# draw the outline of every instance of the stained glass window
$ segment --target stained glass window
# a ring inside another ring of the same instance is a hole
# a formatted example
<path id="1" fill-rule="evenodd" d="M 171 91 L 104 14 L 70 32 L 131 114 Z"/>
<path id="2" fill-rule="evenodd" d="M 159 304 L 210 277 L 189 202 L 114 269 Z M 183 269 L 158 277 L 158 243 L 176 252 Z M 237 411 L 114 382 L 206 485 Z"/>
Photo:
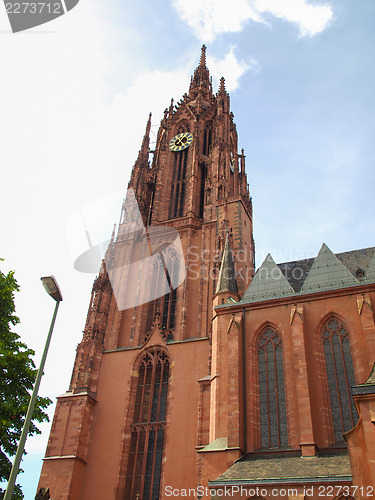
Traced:
<path id="1" fill-rule="evenodd" d="M 355 380 L 349 340 L 348 332 L 343 322 L 333 316 L 325 322 L 322 331 L 322 336 L 330 400 L 335 441 L 340 442 L 344 442 L 343 433 L 351 429 L 355 424 L 358 419 L 357 411 L 351 393 L 351 386 L 355 385 Z"/>
<path id="2" fill-rule="evenodd" d="M 276 448 L 288 446 L 285 396 L 281 340 L 277 332 L 272 327 L 267 327 L 259 337 L 258 342 L 259 387 L 260 393 L 260 414 L 261 448 Z"/>
<path id="3" fill-rule="evenodd" d="M 158 500 L 159 496 L 165 428 L 167 398 L 169 375 L 169 358 L 163 351 L 155 349 L 146 354 L 140 364 L 138 372 L 138 379 L 133 421 L 131 425 L 131 438 L 124 500 Z"/>

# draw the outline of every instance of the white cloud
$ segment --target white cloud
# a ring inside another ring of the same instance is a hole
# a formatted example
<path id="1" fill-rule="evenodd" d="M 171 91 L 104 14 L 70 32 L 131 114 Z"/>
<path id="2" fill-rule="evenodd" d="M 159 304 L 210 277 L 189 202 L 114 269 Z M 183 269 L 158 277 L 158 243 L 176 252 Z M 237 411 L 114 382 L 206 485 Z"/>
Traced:
<path id="1" fill-rule="evenodd" d="M 143 136 L 149 112 L 152 111 L 152 130 L 157 129 L 164 110 L 169 104 L 172 97 L 177 102 L 189 88 L 190 78 L 194 67 L 199 64 L 195 53 L 195 62 L 191 60 L 183 67 L 177 68 L 172 72 L 165 72 L 158 70 L 140 73 L 134 77 L 132 82 L 125 92 L 116 94 L 111 105 L 107 108 L 105 120 L 106 127 L 101 130 L 102 141 L 106 144 L 105 151 L 114 148 L 117 143 L 123 148 L 124 136 L 128 144 L 127 151 L 127 157 L 130 161 L 129 168 L 133 165 Z M 226 89 L 231 92 L 238 87 L 240 77 L 248 70 L 258 70 L 257 62 L 253 59 L 247 62 L 238 60 L 234 52 L 233 46 L 221 60 L 207 55 L 207 65 L 213 78 L 214 86 L 217 90 L 220 78 L 224 76 L 226 80 Z M 156 140 L 155 136 L 151 132 L 151 141 Z M 126 118 L 132 117 L 131 122 Z"/>
<path id="2" fill-rule="evenodd" d="M 298 25 L 301 36 L 313 36 L 321 32 L 330 25 L 333 15 L 332 8 L 327 4 L 312 4 L 305 0 L 254 0 L 253 5 L 257 12 L 261 14 L 266 13 L 270 13 L 276 17 Z"/>
<path id="3" fill-rule="evenodd" d="M 251 19 L 257 22 L 262 22 L 261 18 L 251 5 L 248 0 L 232 0 L 229 2 L 226 0 L 191 0 L 187 3 L 186 0 L 172 0 L 172 4 L 175 8 L 180 16 L 193 30 L 196 36 L 201 40 L 208 42 L 213 41 L 216 36 L 222 33 L 241 31 L 245 22 Z"/>
<path id="4" fill-rule="evenodd" d="M 301 36 L 313 36 L 324 30 L 331 22 L 333 15 L 332 8 L 327 4 L 312 4 L 305 0 L 233 0 L 229 2 L 225 0 L 192 0 L 188 3 L 184 0 L 172 0 L 172 4 L 180 16 L 193 30 L 198 39 L 210 42 L 214 40 L 217 35 L 224 33 L 241 31 L 248 20 L 260 23 L 266 23 L 264 14 L 270 14 L 276 17 L 298 25 Z"/>
<path id="5" fill-rule="evenodd" d="M 231 47 L 229 52 L 221 59 L 217 59 L 208 55 L 207 63 L 216 85 L 218 85 L 219 80 L 223 75 L 225 79 L 226 90 L 230 92 L 238 88 L 240 78 L 246 71 L 251 70 L 257 72 L 260 70 L 257 62 L 255 59 L 251 59 L 248 63 L 237 59 L 234 53 L 234 47 Z"/>

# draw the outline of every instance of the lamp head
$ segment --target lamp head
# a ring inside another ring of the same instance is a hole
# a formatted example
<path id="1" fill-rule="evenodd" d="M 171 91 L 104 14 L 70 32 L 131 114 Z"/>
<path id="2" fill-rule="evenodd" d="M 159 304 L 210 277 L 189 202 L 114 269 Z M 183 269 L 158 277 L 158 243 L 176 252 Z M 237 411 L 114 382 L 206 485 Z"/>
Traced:
<path id="1" fill-rule="evenodd" d="M 55 300 L 59 302 L 63 300 L 61 292 L 56 280 L 54 276 L 48 276 L 46 277 L 42 277 L 41 280 L 44 288 L 49 295 Z"/>

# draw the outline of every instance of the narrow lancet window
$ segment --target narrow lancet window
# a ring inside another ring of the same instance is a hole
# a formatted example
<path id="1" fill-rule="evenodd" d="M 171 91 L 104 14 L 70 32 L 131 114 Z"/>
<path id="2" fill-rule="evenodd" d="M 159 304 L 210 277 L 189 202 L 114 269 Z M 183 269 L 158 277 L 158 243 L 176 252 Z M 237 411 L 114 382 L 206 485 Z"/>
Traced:
<path id="1" fill-rule="evenodd" d="M 173 177 L 171 189 L 171 195 L 169 213 L 169 218 L 175 218 L 184 216 L 185 194 L 185 190 L 187 167 L 188 149 L 184 149 L 184 150 L 174 153 L 174 160 Z"/>
<path id="2" fill-rule="evenodd" d="M 258 341 L 259 386 L 261 446 L 263 448 L 276 448 L 288 446 L 285 396 L 281 339 L 276 331 L 272 327 L 267 327 L 260 335 Z"/>
<path id="3" fill-rule="evenodd" d="M 358 419 L 357 411 L 351 393 L 351 387 L 355 384 L 355 380 L 352 360 L 350 348 L 348 331 L 343 322 L 336 318 L 332 317 L 326 321 L 322 329 L 322 337 L 326 368 L 331 408 L 335 442 L 344 442 L 343 433 L 349 430 L 354 426 Z"/>
<path id="4" fill-rule="evenodd" d="M 188 153 L 190 148 L 187 148 L 182 151 L 174 152 L 173 169 L 169 211 L 169 219 L 183 217 L 185 213 L 185 194 L 187 167 Z M 177 132 L 180 133 L 187 132 L 188 128 L 187 124 L 181 124 Z"/>
<path id="5" fill-rule="evenodd" d="M 165 352 L 157 348 L 147 353 L 141 361 L 139 368 L 133 422 L 131 426 L 131 438 L 124 500 L 158 500 L 160 493 L 160 485 L 165 428 L 168 385 L 169 379 L 169 359 Z"/>

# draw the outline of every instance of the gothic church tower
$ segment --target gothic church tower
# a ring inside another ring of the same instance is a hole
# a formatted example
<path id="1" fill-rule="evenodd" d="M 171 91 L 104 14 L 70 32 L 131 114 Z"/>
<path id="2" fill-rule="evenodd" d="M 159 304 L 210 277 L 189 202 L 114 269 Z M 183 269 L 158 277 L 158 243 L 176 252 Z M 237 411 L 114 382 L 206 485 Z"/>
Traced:
<path id="1" fill-rule="evenodd" d="M 213 306 L 236 301 L 246 291 L 254 272 L 254 246 L 252 234 L 252 208 L 246 176 L 244 150 L 239 151 L 237 131 L 223 77 L 216 95 L 206 65 L 206 49 L 203 45 L 199 63 L 191 79 L 189 90 L 176 105 L 172 100 L 161 121 L 154 150 L 150 150 L 151 114 L 148 121 L 141 147 L 131 175 L 127 199 L 124 203 L 119 226 L 113 235 L 98 277 L 95 281 L 82 341 L 78 346 L 69 390 L 58 399 L 39 486 L 49 488 L 53 500 L 122 500 L 166 498 L 164 489 L 169 485 L 178 488 L 196 488 L 202 477 L 199 451 L 221 436 L 211 414 L 218 405 L 210 386 L 220 346 L 215 341 L 212 328 Z M 238 411 L 220 423 L 220 432 L 227 436 L 231 426 L 242 426 Z M 230 445 L 236 450 L 234 458 L 240 456 L 240 437 Z"/>

